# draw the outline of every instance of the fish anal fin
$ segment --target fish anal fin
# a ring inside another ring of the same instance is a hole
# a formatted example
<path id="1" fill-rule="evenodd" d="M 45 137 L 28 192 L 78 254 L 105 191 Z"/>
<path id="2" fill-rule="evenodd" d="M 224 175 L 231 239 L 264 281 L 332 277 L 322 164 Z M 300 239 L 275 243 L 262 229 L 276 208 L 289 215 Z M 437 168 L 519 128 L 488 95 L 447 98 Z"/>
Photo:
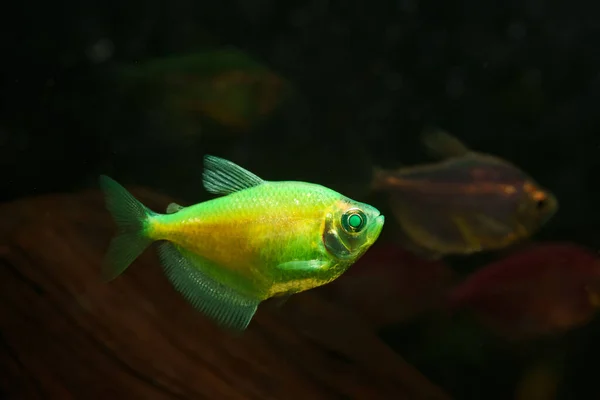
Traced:
<path id="1" fill-rule="evenodd" d="M 207 269 L 206 263 L 199 257 L 194 257 L 171 243 L 164 241 L 158 247 L 159 257 L 164 267 L 166 275 L 173 285 L 193 307 L 224 328 L 236 332 L 241 332 L 246 329 L 254 315 L 261 300 L 241 293 L 217 281 L 202 271 Z"/>
<path id="2" fill-rule="evenodd" d="M 254 174 L 239 166 L 230 161 L 207 154 L 204 158 L 204 163 L 203 184 L 205 189 L 210 193 L 223 195 L 257 186 L 266 182 Z"/>

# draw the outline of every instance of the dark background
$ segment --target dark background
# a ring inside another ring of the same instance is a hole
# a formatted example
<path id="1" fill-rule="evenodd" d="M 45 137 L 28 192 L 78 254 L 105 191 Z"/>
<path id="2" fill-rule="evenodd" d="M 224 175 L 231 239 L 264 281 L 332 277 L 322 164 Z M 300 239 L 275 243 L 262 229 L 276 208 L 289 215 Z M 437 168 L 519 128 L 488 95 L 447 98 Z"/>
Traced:
<path id="1" fill-rule="evenodd" d="M 205 196 L 201 186 L 202 154 L 211 153 L 234 160 L 266 179 L 306 180 L 338 187 L 366 186 L 373 163 L 387 168 L 424 161 L 417 137 L 424 127 L 434 124 L 461 138 L 472 148 L 510 159 L 555 193 L 561 208 L 539 237 L 573 241 L 598 247 L 600 224 L 598 178 L 600 171 L 600 5 L 590 1 L 482 1 L 478 0 L 320 1 L 230 0 L 210 1 L 58 1 L 13 2 L 2 6 L 0 80 L 0 201 L 53 192 L 73 191 L 95 186 L 98 174 L 105 173 L 126 184 L 144 185 L 194 203 Z M 128 102 L 111 86 L 111 72 L 117 65 L 196 51 L 206 46 L 236 46 L 293 83 L 297 95 L 266 122 L 250 132 L 232 135 L 215 126 L 211 135 L 185 137 Z M 570 359 L 564 393 L 574 396 L 594 382 L 585 372 L 595 368 L 600 350 L 591 335 L 580 355 Z M 461 376 L 441 383 L 466 393 L 477 379 L 489 390 L 494 380 L 512 382 L 511 364 L 491 359 L 489 376 L 476 378 L 467 368 Z M 109 50 L 102 62 L 94 56 L 100 47 Z M 418 335 L 401 339 L 410 344 Z"/>

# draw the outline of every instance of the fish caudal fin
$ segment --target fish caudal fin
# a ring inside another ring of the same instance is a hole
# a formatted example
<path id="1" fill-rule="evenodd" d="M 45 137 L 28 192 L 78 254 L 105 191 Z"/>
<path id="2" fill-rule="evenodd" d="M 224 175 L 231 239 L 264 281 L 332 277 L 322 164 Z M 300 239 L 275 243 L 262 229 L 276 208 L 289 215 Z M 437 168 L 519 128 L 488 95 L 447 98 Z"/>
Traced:
<path id="1" fill-rule="evenodd" d="M 382 168 L 376 165 L 371 168 L 371 185 L 370 189 L 373 191 L 378 191 L 385 187 L 386 171 Z"/>
<path id="2" fill-rule="evenodd" d="M 118 234 L 111 240 L 102 268 L 102 275 L 105 280 L 109 281 L 115 278 L 125 271 L 130 264 L 154 241 L 144 233 L 148 217 L 154 213 L 135 198 L 121 185 L 107 176 L 101 174 L 99 182 L 105 196 L 106 207 L 111 214 L 118 228 Z"/>
<path id="3" fill-rule="evenodd" d="M 244 295 L 229 287 L 218 282 L 202 271 L 208 268 L 217 268 L 211 262 L 182 249 L 167 241 L 159 243 L 158 251 L 160 260 L 164 267 L 166 275 L 173 285 L 193 307 L 221 326 L 232 331 L 240 332 L 246 329 L 254 315 L 261 300 Z"/>

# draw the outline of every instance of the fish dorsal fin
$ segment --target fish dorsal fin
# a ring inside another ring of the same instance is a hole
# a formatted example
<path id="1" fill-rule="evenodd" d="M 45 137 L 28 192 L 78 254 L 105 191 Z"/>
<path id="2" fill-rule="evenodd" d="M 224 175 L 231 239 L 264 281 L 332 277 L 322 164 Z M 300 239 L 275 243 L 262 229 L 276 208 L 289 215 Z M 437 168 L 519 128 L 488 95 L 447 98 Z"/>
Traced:
<path id="1" fill-rule="evenodd" d="M 256 312 L 260 300 L 242 294 L 232 288 L 220 283 L 203 272 L 206 268 L 214 268 L 211 262 L 196 256 L 180 248 L 169 242 L 162 242 L 158 249 L 159 257 L 164 267 L 166 275 L 173 285 L 193 307 L 224 328 L 239 333 L 245 330 Z"/>
<path id="2" fill-rule="evenodd" d="M 260 185 L 266 182 L 261 178 L 241 167 L 227 160 L 214 156 L 206 155 L 204 158 L 204 167 L 203 180 L 204 188 L 209 192 L 215 194 L 228 194 Z"/>
<path id="3" fill-rule="evenodd" d="M 457 138 L 442 130 L 438 129 L 426 129 L 421 135 L 421 141 L 431 155 L 434 157 L 442 159 L 467 156 L 472 151 Z"/>
<path id="4" fill-rule="evenodd" d="M 184 208 L 184 207 L 176 203 L 171 203 L 167 206 L 166 213 L 168 214 L 172 214 L 177 212 Z"/>

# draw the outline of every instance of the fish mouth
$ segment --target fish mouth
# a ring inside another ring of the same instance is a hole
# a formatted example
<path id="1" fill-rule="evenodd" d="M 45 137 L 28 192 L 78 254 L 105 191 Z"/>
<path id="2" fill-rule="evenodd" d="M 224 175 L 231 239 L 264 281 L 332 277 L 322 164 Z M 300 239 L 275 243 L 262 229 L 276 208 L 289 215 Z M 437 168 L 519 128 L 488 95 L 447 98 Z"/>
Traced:
<path id="1" fill-rule="evenodd" d="M 371 243 L 375 242 L 379 236 L 382 230 L 384 225 L 385 219 L 384 215 L 380 214 L 375 218 L 375 219 L 371 225 L 369 234 L 371 241 Z"/>

